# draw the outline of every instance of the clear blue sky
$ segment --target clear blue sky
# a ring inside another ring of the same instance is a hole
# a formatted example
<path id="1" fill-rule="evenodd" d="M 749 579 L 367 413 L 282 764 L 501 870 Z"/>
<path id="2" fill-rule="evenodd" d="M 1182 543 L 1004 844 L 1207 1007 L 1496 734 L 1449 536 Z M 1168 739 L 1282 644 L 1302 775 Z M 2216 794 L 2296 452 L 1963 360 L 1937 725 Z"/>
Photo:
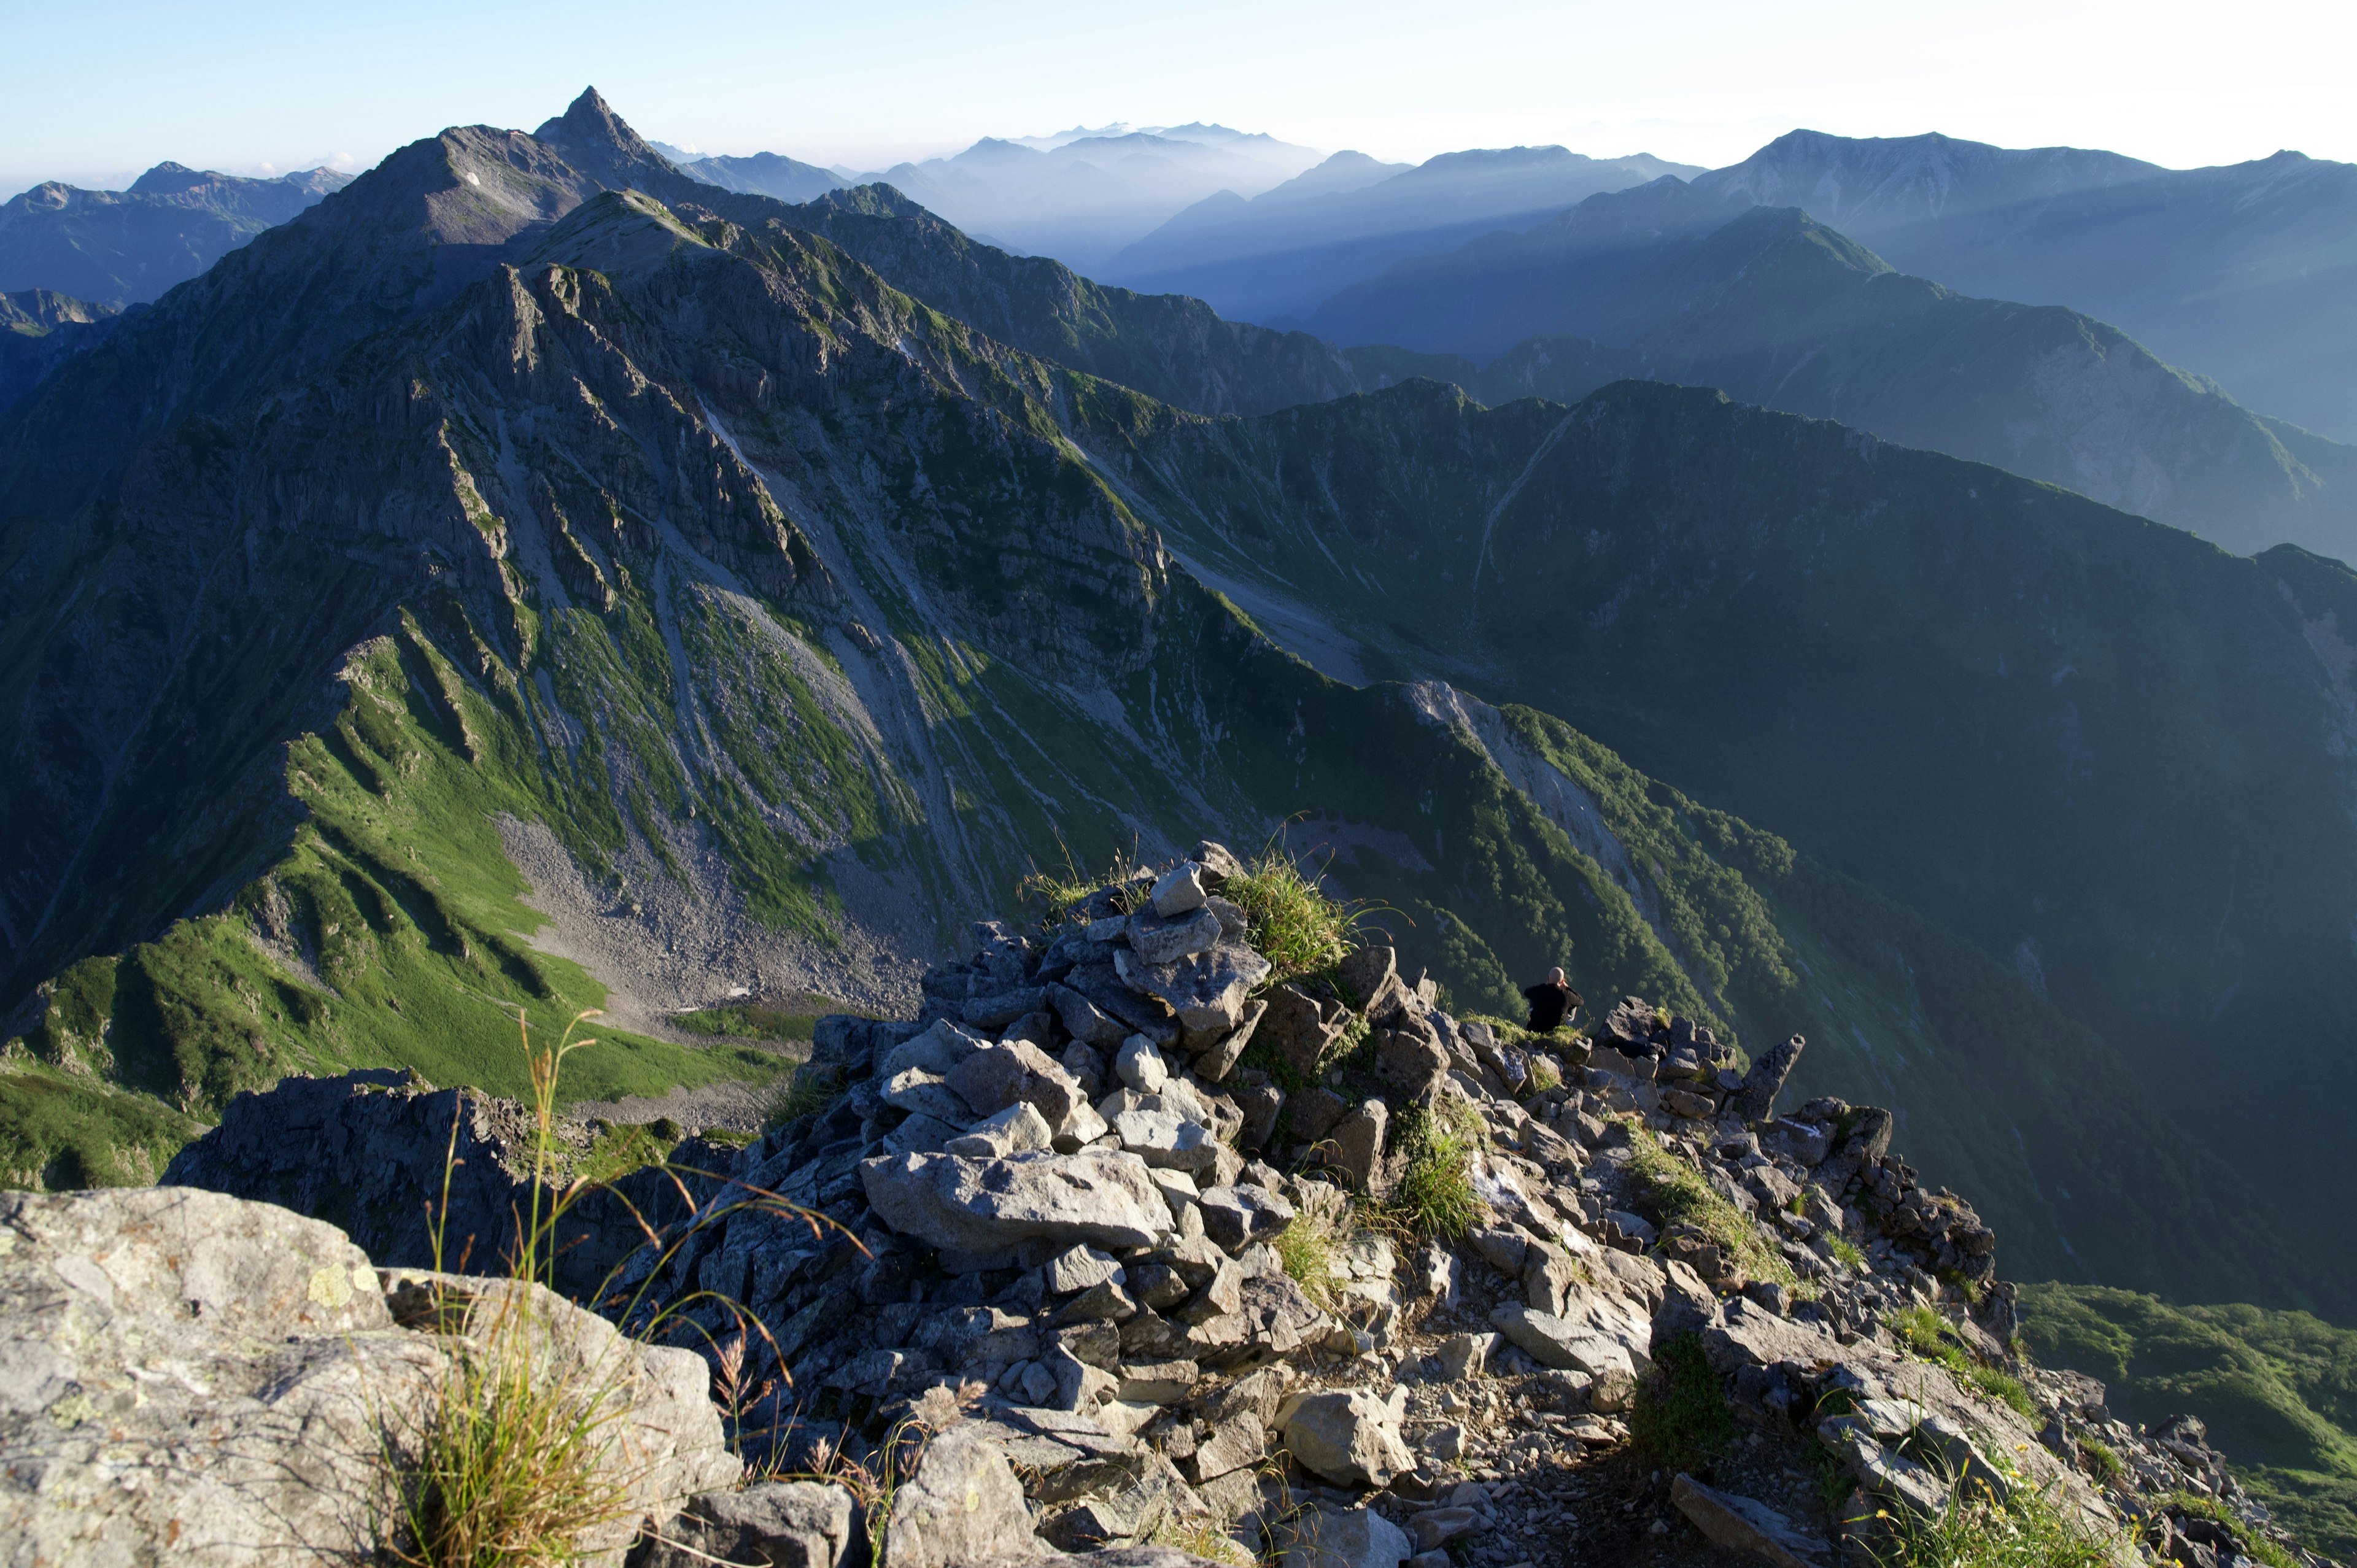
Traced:
<path id="1" fill-rule="evenodd" d="M 1998 0 L 1966 6 L 1892 0 L 1698 0 L 1671 6 L 1557 0 L 1207 0 L 1147 5 L 1126 0 L 857 0 L 851 4 L 423 3 L 399 6 L 8 0 L 8 86 L 0 95 L 0 195 L 46 177 L 110 182 L 163 158 L 245 173 L 328 161 L 357 167 L 451 123 L 535 125 L 591 81 L 645 134 L 712 151 L 774 150 L 862 168 L 964 145 L 981 134 L 1031 134 L 1078 124 L 1219 121 L 1316 146 L 1410 159 L 1457 147 L 1555 142 L 1597 155 L 1644 150 L 1684 161 L 1722 165 L 1795 124 L 1847 134 L 1950 134 L 2013 145 L 2096 145 L 2175 166 L 2236 161 L 2285 147 L 2357 161 L 2350 68 L 2357 7 L 2256 0 L 2232 5 Z"/>

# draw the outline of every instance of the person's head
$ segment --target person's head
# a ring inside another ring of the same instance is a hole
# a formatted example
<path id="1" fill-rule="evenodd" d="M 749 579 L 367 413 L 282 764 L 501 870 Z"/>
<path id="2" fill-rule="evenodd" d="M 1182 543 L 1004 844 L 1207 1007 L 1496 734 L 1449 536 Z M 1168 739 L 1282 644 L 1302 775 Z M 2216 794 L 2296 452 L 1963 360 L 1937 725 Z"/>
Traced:
<path id="1" fill-rule="evenodd" d="M 1567 984 L 1567 977 L 1565 970 L 1560 967 L 1551 968 L 1547 976 L 1548 983 L 1558 985 Z"/>

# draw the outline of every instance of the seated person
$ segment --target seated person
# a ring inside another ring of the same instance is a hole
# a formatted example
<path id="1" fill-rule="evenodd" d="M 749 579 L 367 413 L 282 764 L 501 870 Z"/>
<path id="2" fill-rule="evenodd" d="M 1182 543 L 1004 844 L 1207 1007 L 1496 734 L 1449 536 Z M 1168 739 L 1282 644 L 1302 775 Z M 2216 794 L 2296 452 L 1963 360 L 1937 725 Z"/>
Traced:
<path id="1" fill-rule="evenodd" d="M 1524 988 L 1523 993 L 1529 1004 L 1529 1014 L 1525 1027 L 1534 1033 L 1546 1033 L 1569 1021 L 1585 999 L 1568 985 L 1566 972 L 1558 967 L 1550 970 L 1544 982 Z"/>

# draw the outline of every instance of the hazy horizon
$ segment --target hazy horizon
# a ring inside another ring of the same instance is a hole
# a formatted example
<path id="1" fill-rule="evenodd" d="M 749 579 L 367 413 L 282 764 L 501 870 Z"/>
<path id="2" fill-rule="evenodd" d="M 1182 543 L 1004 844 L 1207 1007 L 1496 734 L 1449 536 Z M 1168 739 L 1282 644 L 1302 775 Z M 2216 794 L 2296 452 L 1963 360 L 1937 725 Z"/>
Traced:
<path id="1" fill-rule="evenodd" d="M 1047 135 L 1076 124 L 1220 123 L 1329 152 L 1349 148 L 1403 163 L 1460 148 L 1555 144 L 1599 157 L 1646 152 L 1673 161 L 1720 167 L 1796 126 L 1857 137 L 1941 133 L 2007 146 L 2095 146 L 2176 167 L 2241 162 L 2282 149 L 2357 162 L 2357 124 L 2340 113 L 2336 64 L 2357 25 L 2321 5 L 2261 1 L 2224 37 L 2195 9 L 2000 0 L 1973 29 L 1847 0 L 1771 13 L 1710 0 L 1682 15 L 1674 33 L 1627 9 L 1489 0 L 1437 26 L 1399 0 L 1196 5 L 1183 17 L 1058 0 L 1022 7 L 896 0 L 858 11 L 718 0 L 687 25 L 649 29 L 643 10 L 606 1 L 489 13 L 431 0 L 389 24 L 270 1 L 242 8 L 233 23 L 145 0 L 27 15 L 15 29 L 26 58 L 45 62 L 0 104 L 0 197 L 48 179 L 114 189 L 163 159 L 245 175 L 328 166 L 354 172 L 451 124 L 533 127 L 592 82 L 642 134 L 708 154 L 771 152 L 864 171 L 960 150 L 982 136 Z"/>

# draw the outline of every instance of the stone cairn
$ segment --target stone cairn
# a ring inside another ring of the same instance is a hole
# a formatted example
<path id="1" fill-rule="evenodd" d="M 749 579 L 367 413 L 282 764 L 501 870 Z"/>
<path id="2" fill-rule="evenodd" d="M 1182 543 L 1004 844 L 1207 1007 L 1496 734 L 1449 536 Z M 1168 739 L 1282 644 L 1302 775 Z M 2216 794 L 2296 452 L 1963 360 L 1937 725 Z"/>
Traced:
<path id="1" fill-rule="evenodd" d="M 751 1562 L 938 1568 L 1085 1553 L 1109 1568 L 1279 1559 L 1290 1568 L 1434 1568 L 1619 1560 L 1654 1544 L 1821 1565 L 1964 1495 L 2036 1489 L 2067 1515 L 2190 1568 L 2238 1564 L 2269 1525 L 2188 1419 L 2144 1434 L 2110 1418 L 2100 1384 L 2030 1367 L 2015 1352 L 2015 1290 L 1996 1277 L 1994 1238 L 1967 1205 L 1891 1155 L 1892 1114 L 1823 1097 L 1776 1113 L 1804 1043 L 1795 1036 L 1744 1067 L 1707 1026 L 1625 997 L 1589 1031 L 1526 1038 L 1442 1010 L 1436 986 L 1377 945 L 1353 951 L 1329 980 L 1277 983 L 1225 888 L 1241 868 L 1209 842 L 1188 858 L 1097 890 L 1037 937 L 985 922 L 973 958 L 928 973 L 915 1020 L 823 1019 L 795 1097 L 811 1108 L 737 1151 L 690 1139 L 662 1179 L 630 1177 L 655 1240 L 630 1251 L 610 1215 L 577 1240 L 581 1257 L 622 1259 L 601 1290 L 576 1293 L 630 1329 L 664 1306 L 666 1336 L 705 1357 L 729 1447 L 760 1477 L 651 1506 L 632 1564 Z M 523 1167 L 500 1102 L 370 1073 L 241 1097 L 166 1180 L 279 1201 L 339 1226 L 383 1269 L 423 1263 L 414 1190 L 457 1135 L 470 1215 L 494 1230 Z M 1422 1237 L 1396 1219 L 1419 1128 L 1457 1127 L 1478 1214 L 1462 1236 Z M 1710 1462 L 1681 1470 L 1631 1443 L 1648 1402 L 1679 1374 L 1716 1380 L 1729 1418 Z M 2216 1498 L 2232 1527 L 2163 1504 L 2173 1492 Z M 1830 1463 L 1853 1485 L 1834 1506 L 1817 1476 Z M 0 1273 L 38 1262 L 20 1247 Z"/>

